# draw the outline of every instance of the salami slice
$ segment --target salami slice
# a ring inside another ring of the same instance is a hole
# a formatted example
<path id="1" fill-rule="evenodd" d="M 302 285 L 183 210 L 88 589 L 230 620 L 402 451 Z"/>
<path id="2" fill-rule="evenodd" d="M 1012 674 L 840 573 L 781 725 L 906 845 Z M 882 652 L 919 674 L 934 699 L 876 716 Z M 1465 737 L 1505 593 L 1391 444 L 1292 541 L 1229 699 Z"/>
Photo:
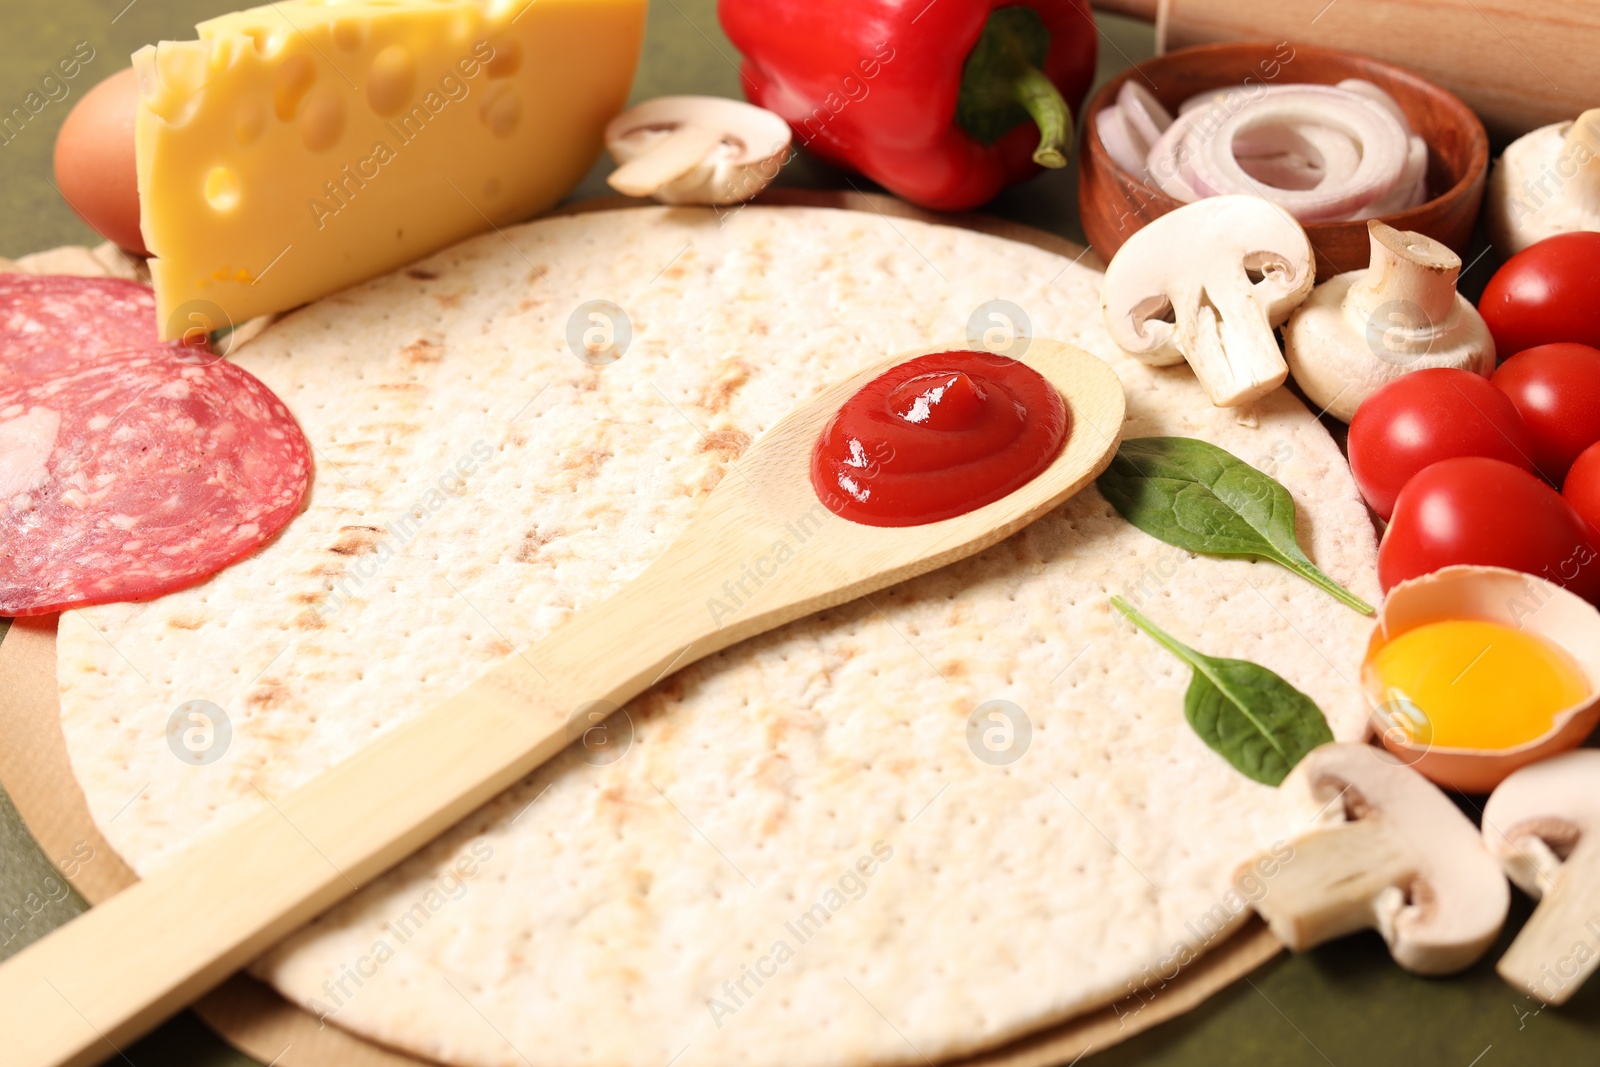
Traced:
<path id="1" fill-rule="evenodd" d="M 284 404 L 254 376 L 226 360 L 190 363 L 171 347 L 145 347 L 0 390 L 0 615 L 33 615 L 99 602 L 153 597 L 192 584 L 252 552 L 279 531 L 298 510 L 309 484 L 309 445 Z"/>
<path id="2" fill-rule="evenodd" d="M 0 274 L 0 390 L 28 381 L 51 377 L 126 351 L 168 347 L 158 340 L 153 293 L 148 287 L 124 279 L 45 275 Z"/>

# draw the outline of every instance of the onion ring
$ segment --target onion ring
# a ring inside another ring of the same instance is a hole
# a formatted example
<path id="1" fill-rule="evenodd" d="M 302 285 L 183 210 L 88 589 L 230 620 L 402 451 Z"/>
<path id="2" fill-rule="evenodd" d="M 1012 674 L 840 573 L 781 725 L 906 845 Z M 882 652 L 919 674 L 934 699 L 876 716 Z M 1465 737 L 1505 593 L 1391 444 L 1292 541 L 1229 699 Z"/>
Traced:
<path id="1" fill-rule="evenodd" d="M 1117 96 L 1117 104 L 1131 133 L 1142 143 L 1141 148 L 1146 153 L 1172 124 L 1174 118 L 1161 103 L 1141 84 L 1132 78 L 1122 84 Z"/>
<path id="2" fill-rule="evenodd" d="M 1118 105 L 1113 104 L 1101 110 L 1095 117 L 1096 132 L 1110 157 L 1124 170 L 1137 174 L 1144 169 L 1149 146 L 1140 144 L 1129 126 L 1126 116 Z"/>
<path id="3" fill-rule="evenodd" d="M 1276 190 L 1270 199 L 1303 222 L 1333 220 L 1349 216 L 1386 196 L 1401 178 L 1409 149 L 1407 132 L 1382 105 L 1333 86 L 1284 86 L 1267 92 L 1223 121 L 1214 136 L 1197 145 L 1193 160 L 1185 161 L 1191 172 L 1191 186 L 1198 192 L 1259 194 L 1260 187 L 1240 166 L 1234 152 L 1234 140 L 1241 134 L 1273 125 L 1322 125 L 1344 133 L 1361 146 L 1361 159 L 1350 178 L 1331 187 L 1324 185 L 1308 190 Z"/>

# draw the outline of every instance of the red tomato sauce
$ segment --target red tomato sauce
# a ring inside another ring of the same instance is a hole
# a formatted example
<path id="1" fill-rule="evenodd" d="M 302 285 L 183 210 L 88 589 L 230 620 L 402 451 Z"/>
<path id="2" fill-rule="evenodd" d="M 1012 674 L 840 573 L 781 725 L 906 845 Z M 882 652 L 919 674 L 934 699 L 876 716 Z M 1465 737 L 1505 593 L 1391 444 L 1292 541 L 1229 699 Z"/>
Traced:
<path id="1" fill-rule="evenodd" d="M 920 525 L 961 515 L 1008 495 L 1041 473 L 1058 456 L 1068 433 L 1068 416 L 1062 397 L 1045 378 L 1021 362 L 985 352 L 960 350 L 926 355 L 907 361 L 872 381 L 847 400 L 822 431 L 812 456 L 811 475 L 817 496 L 834 514 L 864 525 L 894 527 Z"/>

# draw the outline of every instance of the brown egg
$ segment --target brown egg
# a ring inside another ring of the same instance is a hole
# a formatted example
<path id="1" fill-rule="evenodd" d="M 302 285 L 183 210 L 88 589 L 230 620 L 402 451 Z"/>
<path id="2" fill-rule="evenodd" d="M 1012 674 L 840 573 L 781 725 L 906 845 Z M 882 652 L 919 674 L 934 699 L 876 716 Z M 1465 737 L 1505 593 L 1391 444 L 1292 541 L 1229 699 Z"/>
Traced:
<path id="1" fill-rule="evenodd" d="M 130 252 L 148 256 L 140 228 L 140 216 L 136 177 L 134 124 L 138 94 L 137 80 L 131 67 L 110 76 L 87 92 L 69 113 L 56 139 L 54 167 L 57 184 L 68 204 L 99 234 Z"/>

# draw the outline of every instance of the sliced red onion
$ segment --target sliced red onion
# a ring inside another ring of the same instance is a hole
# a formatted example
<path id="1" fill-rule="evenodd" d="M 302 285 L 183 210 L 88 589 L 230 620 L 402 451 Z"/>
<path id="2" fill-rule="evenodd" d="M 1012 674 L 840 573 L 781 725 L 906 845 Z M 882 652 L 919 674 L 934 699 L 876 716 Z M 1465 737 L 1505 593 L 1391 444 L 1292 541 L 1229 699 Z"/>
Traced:
<path id="1" fill-rule="evenodd" d="M 1131 80 L 1120 86 L 1116 102 L 1096 115 L 1096 130 L 1115 163 L 1184 203 L 1209 196 L 1239 193 L 1256 195 L 1280 205 L 1302 222 L 1364 219 L 1406 210 L 1425 201 L 1428 151 L 1425 141 L 1413 135 L 1405 115 L 1391 94 L 1365 79 L 1347 79 L 1336 86 L 1318 85 L 1240 86 L 1199 93 L 1182 102 L 1175 117 L 1145 87 Z"/>
<path id="2" fill-rule="evenodd" d="M 1254 180 L 1276 189 L 1301 190 L 1318 188 L 1331 181 L 1336 184 L 1348 181 L 1355 171 L 1361 157 L 1358 146 L 1344 133 L 1324 126 L 1300 124 L 1292 126 L 1270 126 L 1241 133 L 1234 141 L 1234 153 L 1243 171 Z"/>
<path id="3" fill-rule="evenodd" d="M 1350 78 L 1337 83 L 1336 87 L 1357 95 L 1378 104 L 1394 116 L 1408 135 L 1412 132 L 1408 119 L 1395 98 L 1377 85 L 1364 79 Z"/>
<path id="4" fill-rule="evenodd" d="M 1095 117 L 1096 131 L 1108 154 L 1123 169 L 1135 174 L 1143 170 L 1149 146 L 1138 142 L 1129 127 L 1125 115 L 1117 104 L 1098 111 Z"/>
<path id="5" fill-rule="evenodd" d="M 1151 149 L 1148 155 L 1145 168 L 1146 177 L 1167 195 L 1182 202 L 1191 202 L 1211 193 L 1200 192 L 1193 184 L 1190 162 L 1200 147 L 1193 137 L 1196 112 L 1177 117 Z"/>
<path id="6" fill-rule="evenodd" d="M 1400 212 L 1418 206 L 1427 200 L 1426 182 L 1428 158 L 1428 149 L 1424 139 L 1414 134 L 1409 137 L 1406 163 L 1399 180 L 1389 193 L 1352 216 L 1356 220 L 1375 218 Z"/>
<path id="7" fill-rule="evenodd" d="M 1137 79 L 1130 79 L 1121 86 L 1117 96 L 1117 104 L 1131 133 L 1142 143 L 1143 149 L 1146 153 L 1172 124 L 1174 118 L 1161 103 Z"/>
<path id="8" fill-rule="evenodd" d="M 1383 106 L 1332 86 L 1274 86 L 1224 120 L 1214 135 L 1198 143 L 1194 158 L 1186 162 L 1191 172 L 1190 184 L 1197 191 L 1221 195 L 1235 193 L 1262 195 L 1261 187 L 1240 166 L 1233 149 L 1238 135 L 1276 125 L 1321 125 L 1344 133 L 1360 146 L 1361 157 L 1354 173 L 1343 182 L 1322 184 L 1311 190 L 1274 190 L 1267 197 L 1303 222 L 1345 219 L 1386 195 L 1398 183 L 1408 155 L 1407 133 Z"/>
<path id="9" fill-rule="evenodd" d="M 1203 108 L 1214 107 L 1226 112 L 1234 112 L 1258 98 L 1272 87 L 1261 85 L 1238 85 L 1204 91 L 1188 98 L 1180 104 L 1178 114 L 1184 114 Z"/>

